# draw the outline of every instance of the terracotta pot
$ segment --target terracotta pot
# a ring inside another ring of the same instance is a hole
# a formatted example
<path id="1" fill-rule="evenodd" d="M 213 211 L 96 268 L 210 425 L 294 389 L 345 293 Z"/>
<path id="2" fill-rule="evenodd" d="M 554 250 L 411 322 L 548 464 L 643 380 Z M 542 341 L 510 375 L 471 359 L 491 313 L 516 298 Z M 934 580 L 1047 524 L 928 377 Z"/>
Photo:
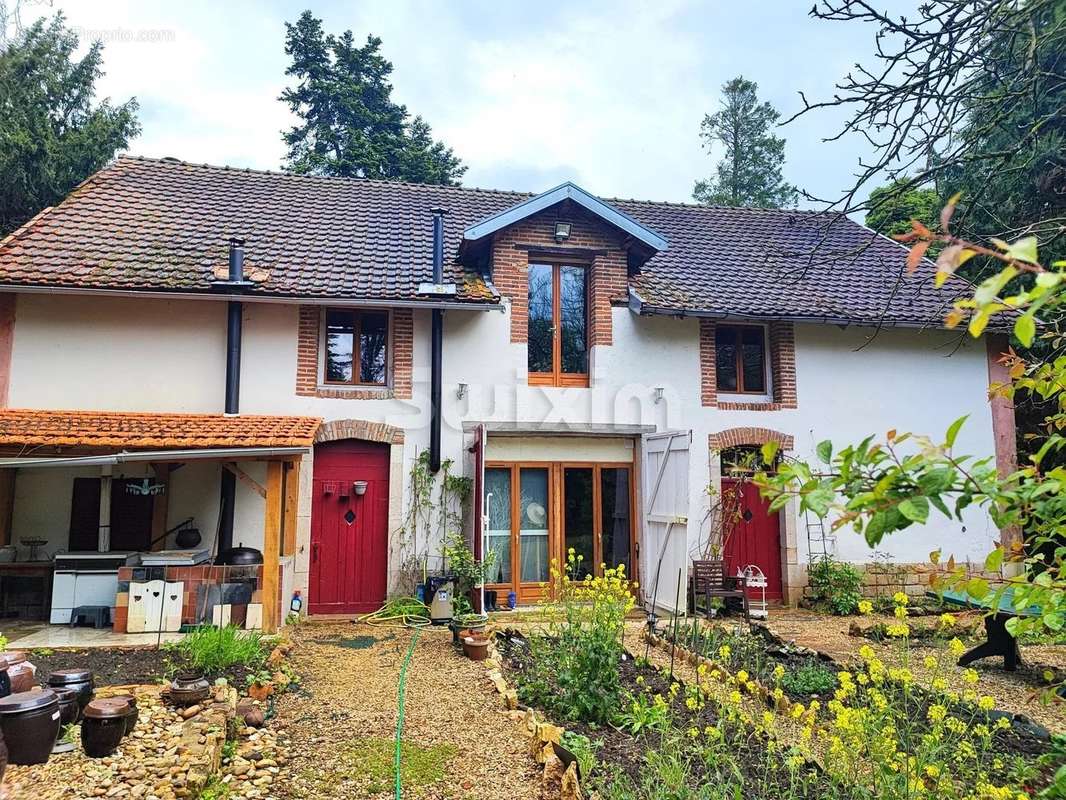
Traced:
<path id="1" fill-rule="evenodd" d="M 83 709 L 93 699 L 94 689 L 93 675 L 91 671 L 80 669 L 63 669 L 52 671 L 48 676 L 48 686 L 54 689 L 60 688 L 73 689 L 77 694 L 79 710 Z"/>
<path id="2" fill-rule="evenodd" d="M 136 698 L 128 694 L 123 694 L 101 699 L 101 702 L 116 704 L 120 706 L 124 709 L 125 717 L 125 724 L 124 737 L 133 731 L 139 716 Z"/>
<path id="3" fill-rule="evenodd" d="M 61 715 L 58 697 L 51 689 L 37 691 L 16 693 L 0 700 L 0 729 L 8 748 L 9 763 L 19 765 L 28 765 L 46 763 L 59 735 L 61 724 Z"/>
<path id="4" fill-rule="evenodd" d="M 36 684 L 35 676 L 36 668 L 32 663 L 28 661 L 25 652 L 19 651 L 10 651 L 3 654 L 7 661 L 8 665 L 7 673 L 11 684 L 11 694 L 29 692 Z"/>
<path id="5" fill-rule="evenodd" d="M 465 655 L 470 659 L 474 661 L 483 661 L 487 658 L 488 652 L 488 639 L 476 639 L 472 637 L 468 637 L 463 640 L 463 647 Z"/>
<path id="6" fill-rule="evenodd" d="M 463 629 L 459 635 L 460 639 L 464 641 L 469 638 L 472 638 L 479 641 L 487 641 L 488 637 L 484 629 Z"/>
<path id="7" fill-rule="evenodd" d="M 170 699 L 177 705 L 184 706 L 190 706 L 200 703 L 208 697 L 211 691 L 210 684 L 201 673 L 186 672 L 176 675 L 169 688 Z"/>
<path id="8" fill-rule="evenodd" d="M 93 700 L 84 709 L 81 731 L 82 746 L 87 756 L 94 758 L 106 757 L 115 751 L 124 735 L 129 704 L 110 702 L 103 700 Z"/>
<path id="9" fill-rule="evenodd" d="M 78 700 L 78 691 L 72 688 L 60 687 L 56 687 L 52 689 L 56 694 L 59 701 L 59 707 L 61 715 L 61 725 L 66 726 L 77 722 L 81 715 L 81 706 Z"/>

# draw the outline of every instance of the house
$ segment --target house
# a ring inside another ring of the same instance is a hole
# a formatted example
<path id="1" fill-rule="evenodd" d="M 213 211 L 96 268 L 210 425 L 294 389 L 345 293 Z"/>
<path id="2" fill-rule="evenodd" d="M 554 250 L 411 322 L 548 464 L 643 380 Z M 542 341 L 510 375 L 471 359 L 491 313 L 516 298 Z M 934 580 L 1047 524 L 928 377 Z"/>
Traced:
<path id="1" fill-rule="evenodd" d="M 978 343 L 940 327 L 951 296 L 934 288 L 929 272 L 905 277 L 903 247 L 848 220 L 797 210 L 738 209 L 598 198 L 569 183 L 539 194 L 291 175 L 123 156 L 0 243 L 0 542 L 28 558 L 26 541 L 39 540 L 37 563 L 67 551 L 172 551 L 179 526 L 198 528 L 203 547 L 216 553 L 241 544 L 265 553 L 256 589 L 266 627 L 278 625 L 298 589 L 312 614 L 366 612 L 440 564 L 440 529 L 460 525 L 455 507 L 442 525 L 425 520 L 424 482 L 441 471 L 470 479 L 473 517 L 487 524 L 473 544 L 495 554 L 491 588 L 525 603 L 537 597 L 552 560 L 574 547 L 588 565 L 626 563 L 648 602 L 673 607 L 690 555 L 707 551 L 724 454 L 774 441 L 784 453 L 810 459 L 819 440 L 852 441 L 893 428 L 936 434 L 967 412 L 958 447 L 967 453 L 1013 460 L 1013 417 L 1009 405 L 986 398 L 1003 344 L 993 335 Z M 729 558 L 764 570 L 770 599 L 797 600 L 812 549 L 861 564 L 874 559 L 858 536 L 829 534 L 790 507 L 771 515 L 755 492 L 746 492 Z M 884 543 L 895 565 L 922 565 L 937 547 L 961 560 L 982 558 L 1000 534 L 980 511 L 969 510 L 963 524 L 937 517 Z M 183 619 L 212 575 L 207 567 L 172 573 L 185 584 Z"/>

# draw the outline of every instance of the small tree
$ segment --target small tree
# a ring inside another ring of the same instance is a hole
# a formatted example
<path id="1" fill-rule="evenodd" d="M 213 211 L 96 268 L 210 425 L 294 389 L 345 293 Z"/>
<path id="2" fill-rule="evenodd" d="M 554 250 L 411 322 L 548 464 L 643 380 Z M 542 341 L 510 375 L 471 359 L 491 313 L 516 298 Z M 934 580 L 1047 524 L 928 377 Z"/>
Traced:
<path id="1" fill-rule="evenodd" d="M 107 100 L 94 104 L 96 80 L 102 75 L 102 45 L 95 41 L 81 59 L 73 58 L 79 38 L 67 28 L 61 13 L 49 21 L 41 19 L 21 31 L 0 53 L 0 238 L 21 225 L 42 209 L 58 202 L 83 180 L 107 164 L 140 130 L 135 116 L 138 106 L 135 98 L 115 107 Z"/>
<path id="2" fill-rule="evenodd" d="M 723 85 L 720 110 L 703 118 L 700 135 L 705 149 L 710 152 L 717 143 L 724 147 L 724 154 L 717 166 L 715 178 L 696 182 L 693 194 L 694 199 L 702 204 L 748 207 L 776 207 L 795 206 L 799 191 L 783 179 L 781 172 L 784 162 L 785 140 L 769 131 L 780 115 L 768 102 L 758 103 L 757 84 L 740 76 Z"/>

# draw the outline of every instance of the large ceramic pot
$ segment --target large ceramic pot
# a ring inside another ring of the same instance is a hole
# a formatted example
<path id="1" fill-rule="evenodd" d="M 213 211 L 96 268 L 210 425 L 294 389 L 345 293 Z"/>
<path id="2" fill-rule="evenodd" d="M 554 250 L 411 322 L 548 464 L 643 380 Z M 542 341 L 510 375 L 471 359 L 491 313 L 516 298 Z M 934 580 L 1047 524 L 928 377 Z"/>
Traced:
<path id="1" fill-rule="evenodd" d="M 2 784 L 4 775 L 9 759 L 7 747 L 2 734 L 0 734 L 0 784 Z"/>
<path id="2" fill-rule="evenodd" d="M 81 713 L 81 706 L 78 700 L 78 694 L 75 689 L 63 687 L 54 687 L 53 689 L 59 701 L 59 707 L 61 715 L 61 725 L 66 726 L 77 722 Z"/>
<path id="3" fill-rule="evenodd" d="M 186 672 L 176 675 L 169 688 L 169 694 L 173 703 L 180 706 L 190 706 L 201 702 L 209 696 L 211 691 L 210 684 L 201 673 Z"/>
<path id="4" fill-rule="evenodd" d="M 54 689 L 59 688 L 72 689 L 76 692 L 80 709 L 82 709 L 93 699 L 94 687 L 93 675 L 91 671 L 80 669 L 63 669 L 52 671 L 48 676 L 48 686 Z"/>
<path id="5" fill-rule="evenodd" d="M 51 689 L 16 693 L 0 700 L 0 728 L 8 748 L 10 764 L 23 765 L 41 764 L 47 762 L 60 732 L 61 716 L 58 697 Z"/>
<path id="6" fill-rule="evenodd" d="M 82 745 L 86 755 L 92 758 L 103 758 L 114 752 L 125 734 L 126 720 L 129 711 L 128 704 L 113 702 L 106 700 L 93 700 L 85 707 L 81 728 Z"/>
<path id="7" fill-rule="evenodd" d="M 10 651 L 3 654 L 7 661 L 8 665 L 7 673 L 10 681 L 12 693 L 19 693 L 28 692 L 36 686 L 35 674 L 36 670 L 35 666 L 27 660 L 26 652 L 18 651 Z"/>
<path id="8" fill-rule="evenodd" d="M 122 695 L 117 695 L 103 699 L 103 702 L 108 702 L 120 704 L 126 708 L 125 727 L 124 735 L 127 735 L 133 731 L 139 717 L 139 713 L 136 698 L 132 695 L 124 694 Z"/>

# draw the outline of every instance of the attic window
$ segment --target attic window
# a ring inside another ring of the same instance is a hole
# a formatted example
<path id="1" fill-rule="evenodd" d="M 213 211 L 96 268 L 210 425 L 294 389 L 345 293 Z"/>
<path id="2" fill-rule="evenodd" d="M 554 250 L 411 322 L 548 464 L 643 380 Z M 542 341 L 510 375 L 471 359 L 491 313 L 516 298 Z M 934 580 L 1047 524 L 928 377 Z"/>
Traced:
<path id="1" fill-rule="evenodd" d="M 715 363 L 718 392 L 729 393 L 766 395 L 767 391 L 767 366 L 766 331 L 762 325 L 750 325 L 740 326 L 718 325 L 715 334 L 716 357 Z"/>
<path id="2" fill-rule="evenodd" d="M 325 341 L 323 371 L 323 383 L 362 386 L 386 386 L 388 373 L 389 314 L 385 311 L 351 310 L 329 309 L 325 316 Z"/>

